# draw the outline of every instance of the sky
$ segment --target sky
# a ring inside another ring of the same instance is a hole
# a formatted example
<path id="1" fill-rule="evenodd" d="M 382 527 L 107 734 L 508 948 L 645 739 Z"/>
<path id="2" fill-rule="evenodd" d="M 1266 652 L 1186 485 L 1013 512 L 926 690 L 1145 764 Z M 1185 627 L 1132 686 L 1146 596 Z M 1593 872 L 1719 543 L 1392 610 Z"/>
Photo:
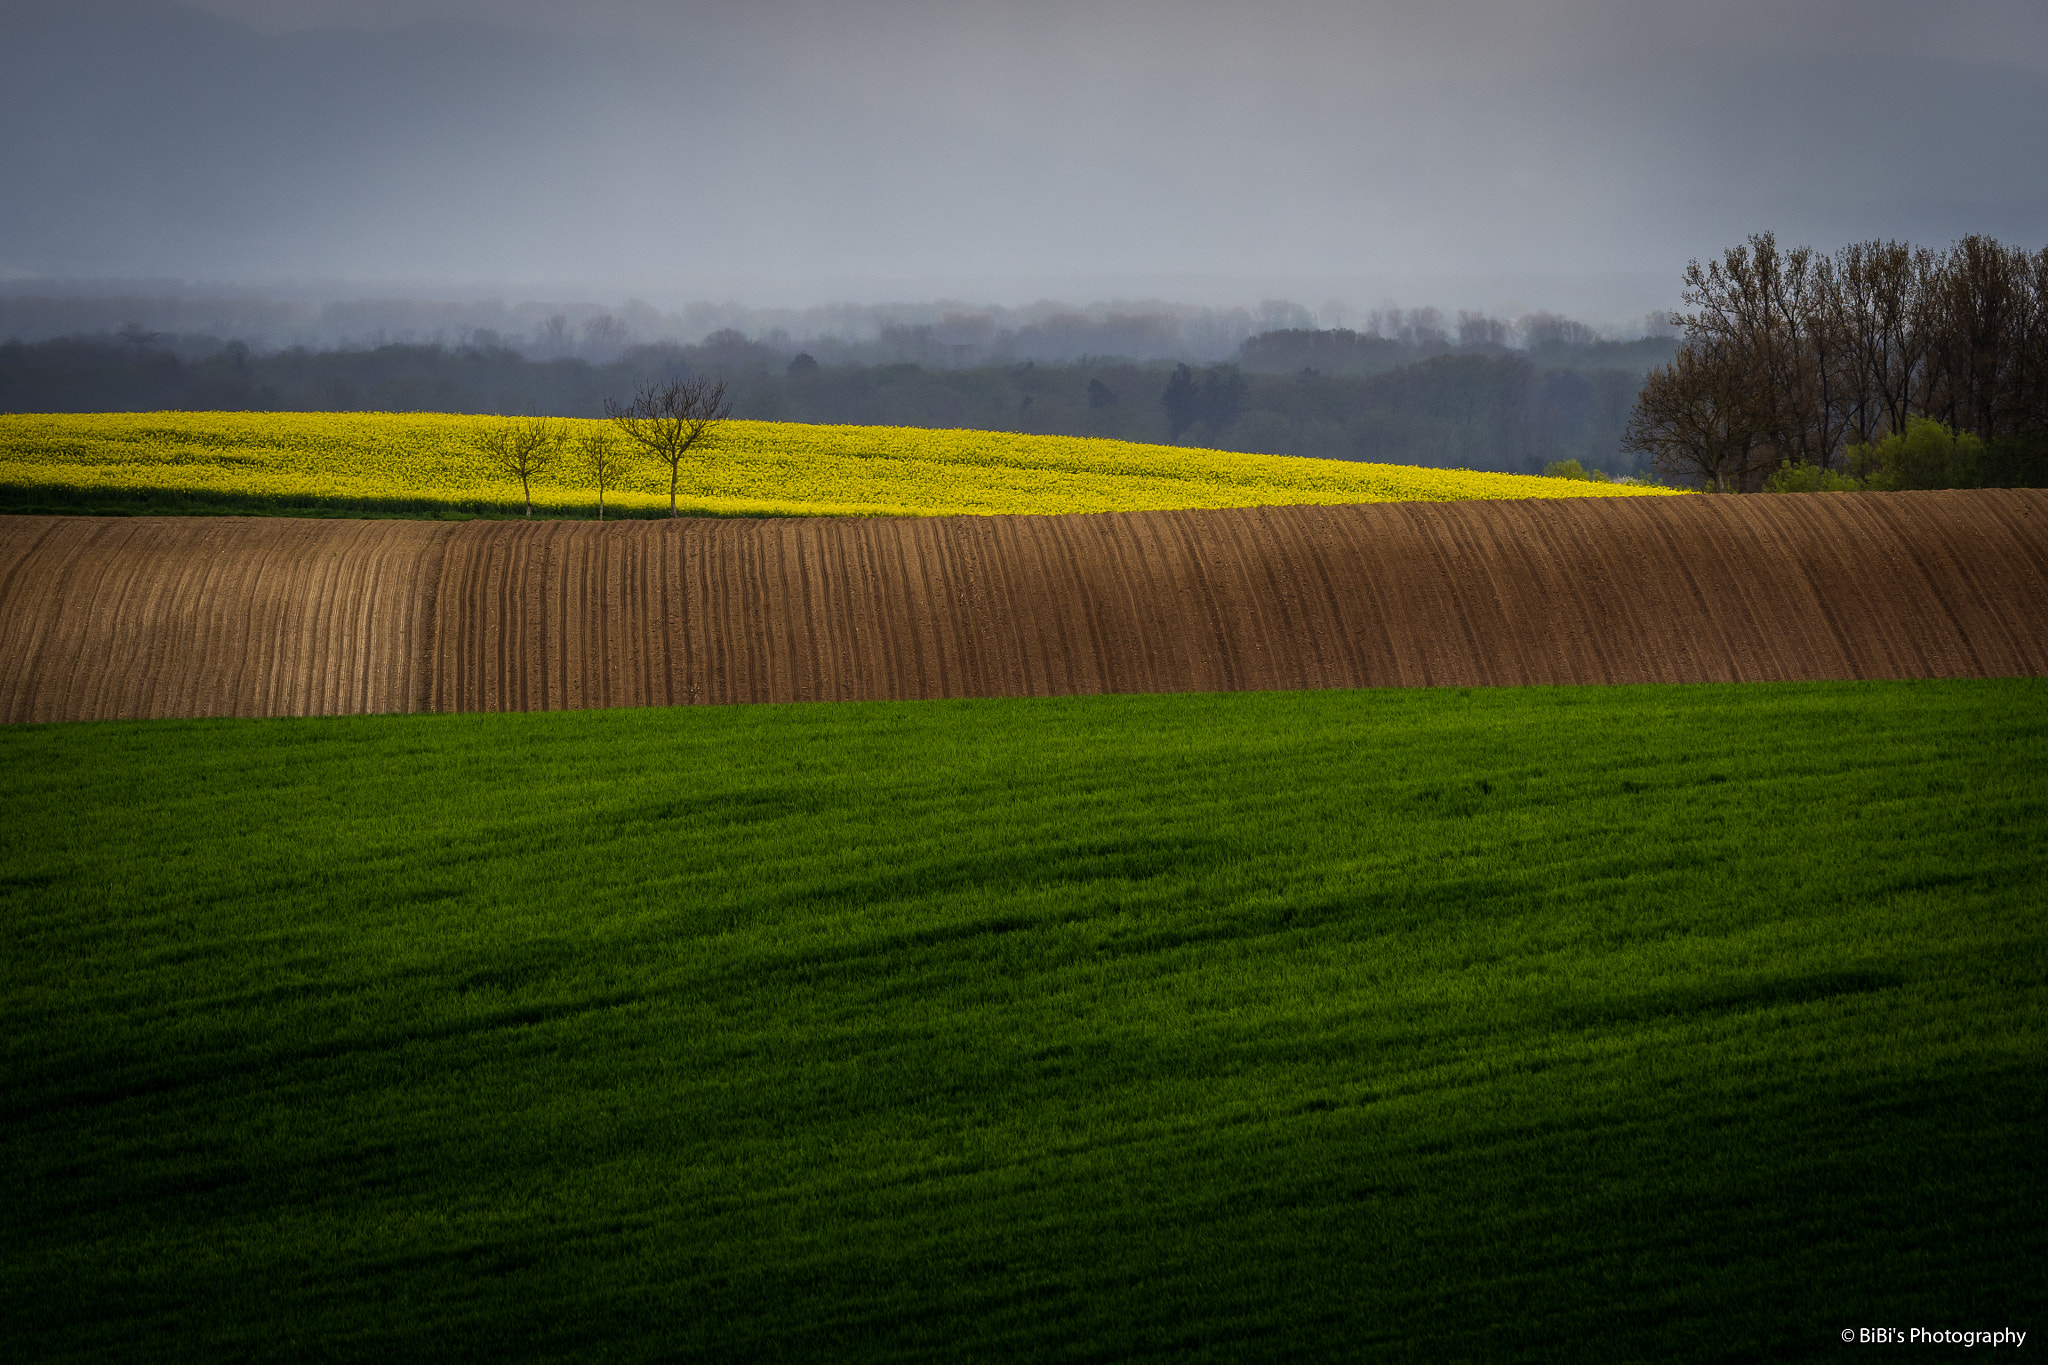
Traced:
<path id="1" fill-rule="evenodd" d="M 733 298 L 761 306 L 946 297 L 1017 305 L 1041 297 L 1253 303 L 1264 297 L 1624 314 L 1673 304 L 1682 267 L 1762 231 L 1823 248 L 1877 236 L 1941 245 L 1972 231 L 2037 248 L 2048 244 L 2048 7 L 2037 0 L 1430 0 L 1264 0 L 1261 4 L 1179 0 L 576 0 L 0 0 L 0 281 L 16 291 L 47 280 L 163 280 L 197 286 L 414 292 L 537 291 L 596 298 Z"/>

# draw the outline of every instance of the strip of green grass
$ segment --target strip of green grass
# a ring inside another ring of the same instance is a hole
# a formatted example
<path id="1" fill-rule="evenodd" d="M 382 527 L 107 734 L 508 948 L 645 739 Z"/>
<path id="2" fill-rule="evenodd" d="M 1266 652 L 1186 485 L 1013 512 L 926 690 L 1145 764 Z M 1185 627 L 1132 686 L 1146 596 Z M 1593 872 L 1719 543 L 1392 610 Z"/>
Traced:
<path id="1" fill-rule="evenodd" d="M 3 1355 L 12 1358 L 1140 1358 L 1718 1359 L 1834 1354 L 1849 1327 L 2042 1328 L 2048 993 L 2048 682 L 1275 694 L 284 721 L 78 724 L 0 731 L 5 814 Z"/>

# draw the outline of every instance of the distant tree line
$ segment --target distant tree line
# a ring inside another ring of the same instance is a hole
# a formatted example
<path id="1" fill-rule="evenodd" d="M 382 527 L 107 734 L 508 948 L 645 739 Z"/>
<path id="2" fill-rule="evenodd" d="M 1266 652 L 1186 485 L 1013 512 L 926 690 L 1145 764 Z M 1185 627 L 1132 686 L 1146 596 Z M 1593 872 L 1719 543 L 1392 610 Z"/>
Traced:
<path id="1" fill-rule="evenodd" d="M 602 417 L 608 400 L 672 380 L 722 380 L 734 417 L 754 419 L 1037 432 L 1356 460 L 1534 473 L 1566 459 L 1619 476 L 1635 472 L 1641 461 L 1620 451 L 1622 433 L 1644 373 L 1673 354 L 1676 338 L 1607 343 L 1560 324 L 1523 349 L 1509 349 L 1492 333 L 1460 343 L 1415 313 L 1392 335 L 1290 327 L 1251 338 L 1232 361 L 1200 366 L 1110 358 L 974 366 L 830 364 L 726 331 L 693 346 L 639 346 L 602 365 L 575 356 L 535 361 L 500 347 L 385 346 L 363 351 L 286 350 L 263 355 L 213 338 L 108 335 L 0 345 L 0 411 L 277 410 L 304 411 L 425 411 Z"/>
<path id="2" fill-rule="evenodd" d="M 1852 244 L 1829 256 L 1804 247 L 1783 251 L 1768 232 L 1685 274 L 1682 344 L 1669 362 L 1649 373 L 1628 424 L 1623 444 L 1669 474 L 1726 492 L 1781 487 L 1917 486 L 2048 481 L 2048 248 L 2034 254 L 1974 235 L 1941 252 L 1890 240 Z M 1939 458 L 1906 453 L 1933 449 L 1929 441 L 1966 439 L 1965 454 Z"/>
<path id="3" fill-rule="evenodd" d="M 667 313 L 635 299 L 620 305 L 371 298 L 298 301 L 254 297 L 20 293 L 0 286 L 0 336 L 34 341 L 136 330 L 160 333 L 159 345 L 187 360 L 202 359 L 230 336 L 265 354 L 298 345 L 317 351 L 370 351 L 389 345 L 516 351 L 536 361 L 572 358 L 608 365 L 637 345 L 716 344 L 718 335 L 766 342 L 787 358 L 805 350 L 827 367 L 905 363 L 944 368 L 1075 361 L 1095 355 L 1209 364 L 1232 360 L 1249 337 L 1282 332 L 1313 333 L 1319 315 L 1294 302 L 1270 298 L 1254 308 L 1196 306 L 1155 301 L 1074 305 L 1045 300 L 1017 308 L 957 301 L 771 308 L 699 301 Z M 1436 309 L 1385 307 L 1357 315 L 1359 334 L 1380 344 L 1369 369 L 1388 368 L 1444 351 L 1490 343 L 1535 350 L 1552 341 L 1595 341 L 1585 324 L 1542 311 L 1511 320 L 1468 311 L 1449 316 Z M 1333 299 L 1320 310 L 1323 327 L 1343 329 L 1355 311 Z M 1346 362 L 1301 361 L 1329 372 L 1352 372 Z M 1651 332 L 1667 328 L 1661 314 Z"/>

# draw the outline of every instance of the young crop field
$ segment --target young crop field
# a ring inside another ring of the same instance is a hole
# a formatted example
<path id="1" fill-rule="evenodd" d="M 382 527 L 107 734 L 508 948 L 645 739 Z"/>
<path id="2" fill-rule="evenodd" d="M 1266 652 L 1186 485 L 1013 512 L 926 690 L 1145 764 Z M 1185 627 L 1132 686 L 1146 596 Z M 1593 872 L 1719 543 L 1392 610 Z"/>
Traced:
<path id="1" fill-rule="evenodd" d="M 693 515 L 871 515 L 1032 514 L 1473 499 L 1662 495 L 1673 490 L 1455 470 L 1428 469 L 1009 433 L 734 421 L 718 425 L 710 443 L 682 465 L 678 505 Z M 14 510 L 161 504 L 175 510 L 333 507 L 410 513 L 518 511 L 521 485 L 492 471 L 474 442 L 496 418 L 438 414 L 166 413 L 0 416 L 0 494 Z M 574 464 L 575 437 L 606 424 L 565 418 L 571 445 L 554 469 L 533 481 L 534 506 L 542 515 L 593 515 L 597 491 Z M 605 501 L 615 513 L 667 513 L 668 469 L 644 459 Z"/>
<path id="2" fill-rule="evenodd" d="M 0 1354 L 10 1359 L 1358 1359 L 1707 1360 L 1834 1356 L 1855 1327 L 2040 1328 L 2048 1042 L 2048 681 L 1973 681 L 1135 696 L 233 721 L 107 722 L 1 728 L 6 1211 L 0 1246 Z"/>

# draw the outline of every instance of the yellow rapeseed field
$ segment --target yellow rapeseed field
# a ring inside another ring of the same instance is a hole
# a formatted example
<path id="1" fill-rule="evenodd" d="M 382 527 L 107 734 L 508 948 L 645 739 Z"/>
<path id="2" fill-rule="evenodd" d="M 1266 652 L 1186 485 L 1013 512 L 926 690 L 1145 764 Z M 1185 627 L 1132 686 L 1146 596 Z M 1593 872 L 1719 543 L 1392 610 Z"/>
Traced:
<path id="1" fill-rule="evenodd" d="M 1501 474 L 1427 469 L 1137 444 L 1101 439 L 967 431 L 728 421 L 683 466 L 678 508 L 686 513 L 870 515 L 1057 513 L 1464 499 L 1643 495 L 1667 490 Z M 518 508 L 519 484 L 489 471 L 473 440 L 495 418 L 441 414 L 167 413 L 0 416 L 0 486 L 238 494 L 300 503 L 310 499 L 367 505 Z M 573 446 L 532 487 L 536 509 L 587 512 L 595 505 L 595 486 L 575 467 Z M 667 507 L 667 468 L 642 458 L 625 484 L 607 493 L 607 506 L 638 511 Z M 603 423 L 570 419 L 572 437 Z"/>

